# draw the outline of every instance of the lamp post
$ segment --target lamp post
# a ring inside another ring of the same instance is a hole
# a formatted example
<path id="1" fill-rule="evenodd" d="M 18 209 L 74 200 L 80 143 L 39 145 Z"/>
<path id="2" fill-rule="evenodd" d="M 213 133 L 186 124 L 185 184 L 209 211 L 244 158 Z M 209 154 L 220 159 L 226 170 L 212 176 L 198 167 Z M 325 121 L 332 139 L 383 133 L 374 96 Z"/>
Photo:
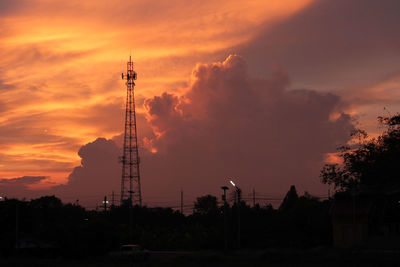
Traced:
<path id="1" fill-rule="evenodd" d="M 227 229 L 227 207 L 226 194 L 226 190 L 228 190 L 230 189 L 226 186 L 222 186 L 221 188 L 223 191 L 222 199 L 224 203 L 224 207 L 223 211 L 224 215 L 224 246 L 226 252 L 228 250 Z"/>
<path id="2" fill-rule="evenodd" d="M 240 241 L 241 237 L 240 228 L 240 211 L 241 193 L 241 189 L 237 186 L 236 185 L 231 179 L 230 182 L 235 188 L 236 190 L 236 195 L 237 213 L 237 246 L 239 250 L 240 248 Z"/>

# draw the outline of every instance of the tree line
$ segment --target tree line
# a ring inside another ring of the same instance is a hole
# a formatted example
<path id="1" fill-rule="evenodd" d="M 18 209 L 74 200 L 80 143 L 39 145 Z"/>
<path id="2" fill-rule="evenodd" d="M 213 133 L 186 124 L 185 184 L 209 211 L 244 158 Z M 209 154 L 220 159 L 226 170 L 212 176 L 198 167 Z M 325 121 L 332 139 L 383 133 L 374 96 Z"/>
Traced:
<path id="1" fill-rule="evenodd" d="M 197 198 L 193 214 L 186 216 L 169 208 L 153 208 L 134 206 L 115 206 L 106 211 L 87 210 L 76 204 L 64 204 L 54 196 L 46 196 L 28 201 L 9 199 L 0 202 L 0 216 L 1 254 L 13 254 L 16 250 L 20 253 L 52 254 L 70 257 L 81 257 L 91 255 L 102 255 L 113 250 L 118 250 L 121 244 L 135 243 L 152 250 L 224 249 L 224 231 L 226 226 L 228 249 L 247 248 L 286 247 L 286 246 L 305 247 L 330 244 L 329 200 L 321 201 L 308 195 L 298 196 L 293 186 L 279 209 L 274 209 L 271 205 L 250 207 L 244 200 L 224 208 L 217 200 L 215 196 L 207 195 Z M 237 239 L 239 208 L 240 210 L 240 245 Z M 224 225 L 224 210 L 227 219 Z"/>

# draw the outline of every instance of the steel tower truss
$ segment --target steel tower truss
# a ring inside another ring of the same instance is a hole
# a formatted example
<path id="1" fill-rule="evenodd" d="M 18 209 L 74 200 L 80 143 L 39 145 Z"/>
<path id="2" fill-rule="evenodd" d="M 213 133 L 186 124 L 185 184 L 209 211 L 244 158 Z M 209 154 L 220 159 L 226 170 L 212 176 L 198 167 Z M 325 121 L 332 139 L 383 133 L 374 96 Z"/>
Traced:
<path id="1" fill-rule="evenodd" d="M 127 63 L 127 74 L 122 73 L 122 79 L 126 80 L 127 93 L 126 98 L 125 123 L 123 155 L 121 159 L 122 165 L 121 194 L 121 204 L 126 203 L 130 205 L 142 205 L 142 201 L 140 179 L 140 171 L 139 166 L 140 160 L 138 150 L 135 107 L 134 92 L 135 80 L 137 79 L 137 75 L 133 68 L 133 63 L 130 57 Z"/>

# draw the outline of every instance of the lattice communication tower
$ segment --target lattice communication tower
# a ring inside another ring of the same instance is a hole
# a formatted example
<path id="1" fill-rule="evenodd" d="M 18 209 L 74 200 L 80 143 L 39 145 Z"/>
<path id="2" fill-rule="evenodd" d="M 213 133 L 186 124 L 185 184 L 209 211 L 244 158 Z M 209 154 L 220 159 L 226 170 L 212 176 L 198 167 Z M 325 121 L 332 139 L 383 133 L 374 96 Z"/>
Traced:
<path id="1" fill-rule="evenodd" d="M 138 150 L 135 107 L 134 94 L 135 80 L 137 79 L 137 75 L 133 68 L 134 68 L 131 56 L 127 65 L 127 74 L 122 73 L 122 79 L 126 80 L 127 93 L 126 98 L 125 123 L 123 155 L 121 159 L 122 165 L 121 194 L 121 204 L 125 203 L 129 205 L 136 204 L 140 206 L 142 205 L 142 201 L 140 179 L 140 171 L 139 166 L 140 160 Z"/>

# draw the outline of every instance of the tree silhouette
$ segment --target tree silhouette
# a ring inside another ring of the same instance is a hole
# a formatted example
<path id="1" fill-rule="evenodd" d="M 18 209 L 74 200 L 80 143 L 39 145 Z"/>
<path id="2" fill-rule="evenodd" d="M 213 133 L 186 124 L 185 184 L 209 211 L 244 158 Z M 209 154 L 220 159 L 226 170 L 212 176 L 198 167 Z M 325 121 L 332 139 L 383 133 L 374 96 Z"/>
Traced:
<path id="1" fill-rule="evenodd" d="M 214 196 L 210 195 L 206 195 L 204 196 L 198 197 L 196 202 L 194 204 L 194 213 L 197 214 L 205 215 L 208 214 L 213 214 L 218 212 L 218 205 L 217 198 Z"/>
<path id="2" fill-rule="evenodd" d="M 362 188 L 365 190 L 383 190 L 395 186 L 399 187 L 400 181 L 398 177 L 400 170 L 400 115 L 399 114 L 389 117 L 378 117 L 380 124 L 384 126 L 386 130 L 379 136 L 370 140 L 365 140 L 366 134 L 364 131 L 359 131 L 352 136 L 360 138 L 358 147 L 344 146 L 340 148 L 340 156 L 343 160 L 343 164 L 326 164 L 323 168 L 320 175 L 323 183 L 328 184 L 332 184 L 341 191 L 348 191 L 356 188 Z"/>
<path id="3" fill-rule="evenodd" d="M 286 211 L 291 209 L 295 206 L 298 199 L 299 198 L 295 187 L 296 186 L 292 185 L 286 195 L 284 199 L 279 208 L 282 211 Z"/>

